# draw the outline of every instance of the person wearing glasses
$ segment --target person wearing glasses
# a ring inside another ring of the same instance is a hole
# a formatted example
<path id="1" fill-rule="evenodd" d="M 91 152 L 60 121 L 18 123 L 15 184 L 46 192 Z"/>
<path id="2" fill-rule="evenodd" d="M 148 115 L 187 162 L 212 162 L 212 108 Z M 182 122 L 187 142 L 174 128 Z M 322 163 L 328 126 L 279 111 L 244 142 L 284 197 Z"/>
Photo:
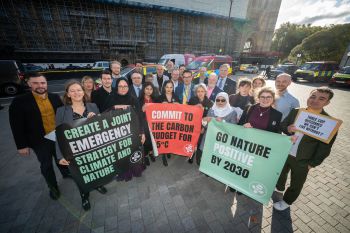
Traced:
<path id="1" fill-rule="evenodd" d="M 77 81 L 70 81 L 66 86 L 65 93 L 63 98 L 64 106 L 58 108 L 56 114 L 56 126 L 66 123 L 72 125 L 75 120 L 94 117 L 99 111 L 96 104 L 87 102 L 88 97 L 81 83 Z M 82 206 L 85 211 L 89 210 L 91 207 L 89 200 L 89 192 L 85 192 L 78 186 L 80 193 L 82 201 Z M 60 165 L 69 166 L 69 160 L 64 159 L 60 149 L 56 141 L 56 149 L 57 159 Z M 102 194 L 106 194 L 107 190 L 104 186 L 100 186 L 95 189 Z"/>
<path id="2" fill-rule="evenodd" d="M 139 118 L 139 124 L 141 143 L 144 144 L 145 140 L 145 136 L 143 128 L 141 109 L 139 103 L 138 99 L 131 95 L 129 88 L 128 81 L 126 78 L 119 78 L 116 82 L 116 90 L 114 94 L 114 102 L 115 104 L 113 108 L 116 109 L 125 109 L 129 107 L 135 108 L 134 109 L 136 113 Z M 131 167 L 126 171 L 121 174 L 118 175 L 117 180 L 118 181 L 127 181 L 131 180 L 133 176 L 138 177 L 140 177 L 145 167 L 143 164 L 138 164 Z"/>
<path id="3" fill-rule="evenodd" d="M 248 106 L 245 108 L 239 121 L 238 124 L 246 128 L 254 128 L 271 132 L 276 133 L 281 133 L 280 124 L 282 117 L 282 113 L 272 107 L 275 101 L 275 94 L 274 90 L 269 87 L 263 87 L 258 93 L 257 97 L 258 99 L 258 103 L 254 105 Z M 258 216 L 262 217 L 262 204 L 260 204 L 256 201 L 250 199 L 252 208 L 250 211 L 250 222 L 258 224 L 262 220 L 258 220 Z M 237 190 L 230 188 L 231 193 Z M 241 193 L 237 192 L 238 196 Z"/>
<path id="4" fill-rule="evenodd" d="M 229 97 L 227 93 L 225 92 L 221 92 L 217 94 L 214 105 L 211 108 L 208 112 L 207 116 L 203 117 L 202 124 L 204 128 L 207 128 L 208 123 L 214 118 L 217 121 L 221 122 L 225 122 L 233 124 L 237 124 L 238 115 L 235 109 L 236 108 L 231 107 L 229 103 Z M 201 154 L 204 148 L 206 132 L 205 132 L 202 138 L 201 143 L 199 149 L 199 153 Z"/>

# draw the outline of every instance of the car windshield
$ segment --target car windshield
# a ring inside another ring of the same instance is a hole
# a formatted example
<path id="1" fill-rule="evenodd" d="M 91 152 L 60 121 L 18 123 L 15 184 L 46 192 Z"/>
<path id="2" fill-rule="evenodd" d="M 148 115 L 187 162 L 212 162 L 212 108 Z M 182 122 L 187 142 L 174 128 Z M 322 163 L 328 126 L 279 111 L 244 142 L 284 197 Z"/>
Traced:
<path id="1" fill-rule="evenodd" d="M 208 63 L 209 62 L 202 61 L 196 60 L 198 61 L 194 61 L 189 64 L 186 68 L 186 69 L 191 70 L 195 70 L 200 69 L 198 68 L 205 66 L 203 67 L 207 67 Z"/>
<path id="2" fill-rule="evenodd" d="M 350 74 L 350 66 L 346 66 L 348 67 L 344 67 L 340 69 L 339 73 L 348 74 Z"/>
<path id="3" fill-rule="evenodd" d="M 315 70 L 319 69 L 320 64 L 311 63 L 307 63 L 303 65 L 299 68 L 302 70 Z"/>
<path id="4" fill-rule="evenodd" d="M 124 76 L 132 70 L 135 68 L 127 67 L 121 70 L 121 76 Z"/>
<path id="5" fill-rule="evenodd" d="M 160 59 L 158 63 L 158 64 L 162 64 L 164 67 L 165 65 L 168 61 L 170 59 Z"/>

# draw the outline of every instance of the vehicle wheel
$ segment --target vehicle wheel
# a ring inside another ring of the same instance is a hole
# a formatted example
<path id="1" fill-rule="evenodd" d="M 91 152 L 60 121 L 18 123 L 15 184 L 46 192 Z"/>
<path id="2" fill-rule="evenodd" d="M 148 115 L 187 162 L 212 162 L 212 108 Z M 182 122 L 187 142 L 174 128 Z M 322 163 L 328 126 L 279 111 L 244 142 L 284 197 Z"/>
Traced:
<path id="1" fill-rule="evenodd" d="M 19 93 L 19 87 L 17 85 L 13 84 L 5 84 L 5 86 L 3 88 L 3 93 L 7 95 L 15 95 Z"/>

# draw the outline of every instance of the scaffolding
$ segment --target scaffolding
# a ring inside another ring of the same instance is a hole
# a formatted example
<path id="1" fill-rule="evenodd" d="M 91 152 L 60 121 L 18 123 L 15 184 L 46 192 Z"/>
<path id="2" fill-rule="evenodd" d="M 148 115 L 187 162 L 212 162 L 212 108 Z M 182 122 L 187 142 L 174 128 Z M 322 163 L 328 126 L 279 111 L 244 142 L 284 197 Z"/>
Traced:
<path id="1" fill-rule="evenodd" d="M 1 45 L 14 48 L 14 52 L 20 59 L 29 60 L 75 59 L 79 60 L 124 59 L 131 63 L 136 60 L 155 61 L 164 54 L 171 53 L 217 53 L 226 48 L 225 54 L 229 54 L 235 51 L 240 51 L 242 35 L 239 29 L 245 22 L 226 18 L 187 13 L 164 11 L 158 9 L 136 8 L 131 6 L 112 4 L 94 1 L 76 0 L 0 0 L 0 21 L 1 25 L 0 34 Z M 225 38 L 226 34 L 228 42 L 226 46 Z"/>

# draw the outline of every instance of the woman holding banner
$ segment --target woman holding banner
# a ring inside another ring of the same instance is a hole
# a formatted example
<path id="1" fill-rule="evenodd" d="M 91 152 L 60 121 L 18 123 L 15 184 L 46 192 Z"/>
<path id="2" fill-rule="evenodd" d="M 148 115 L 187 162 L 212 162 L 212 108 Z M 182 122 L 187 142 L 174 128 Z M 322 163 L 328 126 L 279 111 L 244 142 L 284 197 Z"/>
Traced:
<path id="1" fill-rule="evenodd" d="M 238 120 L 238 115 L 235 109 L 236 108 L 231 107 L 229 103 L 229 97 L 227 93 L 225 92 L 219 92 L 216 97 L 214 105 L 212 107 L 208 112 L 207 116 L 203 118 L 202 123 L 203 127 L 206 128 L 208 123 L 214 118 L 215 120 L 228 123 L 237 124 Z M 198 152 L 197 150 L 198 162 L 200 165 L 200 162 L 205 141 L 205 133 L 202 138 L 200 146 Z"/>
<path id="2" fill-rule="evenodd" d="M 65 105 L 57 109 L 56 116 L 56 126 L 60 125 L 64 123 L 72 124 L 75 120 L 92 117 L 99 113 L 97 106 L 93 103 L 87 103 L 88 98 L 81 83 L 77 81 L 70 81 L 66 86 L 65 93 L 63 99 Z M 85 192 L 78 186 L 82 200 L 82 206 L 85 211 L 90 210 L 89 192 Z M 56 152 L 59 164 L 64 165 L 69 165 L 69 161 L 63 158 L 63 156 L 56 140 Z M 95 189 L 102 194 L 106 194 L 107 190 L 104 186 L 100 186 Z"/>
<path id="3" fill-rule="evenodd" d="M 143 87 L 140 93 L 139 102 L 142 107 L 142 118 L 144 122 L 147 122 L 145 111 L 146 111 L 146 108 L 149 103 L 153 103 L 155 102 L 157 97 L 157 93 L 153 83 L 149 82 L 146 82 L 143 86 Z M 148 156 L 149 156 L 152 161 L 155 162 L 155 158 L 152 153 L 153 148 L 152 147 L 152 143 L 149 128 L 147 123 L 142 124 L 144 125 L 145 139 L 144 148 L 145 160 L 145 164 L 149 167 L 150 163 Z"/>
<path id="4" fill-rule="evenodd" d="M 273 108 L 273 105 L 275 101 L 275 94 L 274 90 L 269 87 L 264 87 L 259 91 L 257 96 L 259 103 L 251 106 L 247 106 L 243 112 L 238 124 L 246 128 L 254 128 L 271 132 L 276 133 L 281 133 L 280 124 L 282 117 L 282 113 Z M 258 202 L 251 199 L 252 203 L 254 207 L 250 212 L 250 222 L 255 223 L 259 223 L 258 216 L 262 216 L 262 204 L 258 203 Z M 230 189 L 233 192 L 237 191 L 231 188 L 230 188 Z"/>
<path id="5" fill-rule="evenodd" d="M 139 117 L 139 123 L 141 143 L 144 144 L 145 140 L 145 136 L 143 126 L 141 113 L 141 109 L 139 103 L 139 102 L 135 97 L 130 94 L 128 82 L 125 78 L 119 78 L 116 82 L 116 92 L 114 96 L 114 109 L 124 109 L 128 107 L 133 107 L 136 113 Z M 118 175 L 117 180 L 118 181 L 127 181 L 131 180 L 133 176 L 138 177 L 140 177 L 145 167 L 143 163 L 139 163 L 131 167 L 126 171 L 121 174 Z"/>
<path id="6" fill-rule="evenodd" d="M 197 85 L 194 88 L 194 92 L 195 96 L 194 96 L 189 100 L 188 104 L 191 105 L 195 105 L 199 106 L 204 109 L 202 117 L 206 117 L 210 108 L 213 106 L 213 102 L 207 97 L 207 89 L 206 84 L 202 83 Z M 204 128 L 202 127 L 201 133 L 197 144 L 197 150 L 194 155 L 188 160 L 189 163 L 193 163 L 193 157 L 195 154 L 196 156 L 196 162 L 198 166 L 200 163 L 200 157 L 201 155 L 199 151 L 198 153 L 198 147 L 199 149 L 200 145 L 204 132 Z"/>
<path id="7" fill-rule="evenodd" d="M 157 99 L 156 102 L 159 103 L 180 103 L 179 99 L 174 93 L 174 84 L 171 80 L 167 80 L 169 81 L 164 82 L 162 89 L 161 94 Z M 169 159 L 171 156 L 171 154 L 163 154 L 162 157 L 163 164 L 164 166 L 168 166 L 166 155 Z"/>

